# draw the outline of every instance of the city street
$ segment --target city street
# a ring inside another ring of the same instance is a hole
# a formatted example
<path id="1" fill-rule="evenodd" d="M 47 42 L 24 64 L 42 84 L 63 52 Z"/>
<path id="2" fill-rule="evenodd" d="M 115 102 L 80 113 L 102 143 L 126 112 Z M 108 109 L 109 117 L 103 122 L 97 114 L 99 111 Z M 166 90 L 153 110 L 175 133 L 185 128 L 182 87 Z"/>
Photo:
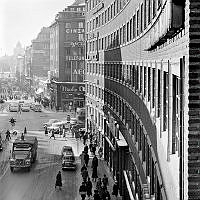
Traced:
<path id="1" fill-rule="evenodd" d="M 16 120 L 16 124 L 14 129 L 22 133 L 26 125 L 28 135 L 37 136 L 38 140 L 38 153 L 36 162 L 31 168 L 30 172 L 22 169 L 13 171 L 15 173 L 11 173 L 8 162 L 3 172 L 0 176 L 0 200 L 9 200 L 13 199 L 18 200 L 30 200 L 41 199 L 58 200 L 65 199 L 71 200 L 80 199 L 78 191 L 81 180 L 80 171 L 80 164 L 79 155 L 83 148 L 82 144 L 74 138 L 71 138 L 71 133 L 68 134 L 66 139 L 62 138 L 58 135 L 56 135 L 56 140 L 50 139 L 50 135 L 45 137 L 44 130 L 42 124 L 52 118 L 61 119 L 66 118 L 67 113 L 59 112 L 58 113 L 50 111 L 44 110 L 40 113 L 31 111 L 30 112 L 14 113 L 7 112 L 5 105 L 5 109 L 0 113 L 0 128 L 5 134 L 5 130 L 10 126 L 9 121 L 10 117 L 14 117 Z M 69 145 L 73 146 L 74 153 L 77 159 L 78 167 L 76 171 L 61 171 L 61 150 L 64 145 Z M 63 187 L 61 191 L 54 188 L 56 175 L 60 169 L 62 174 Z M 1 162 L 9 157 L 9 151 L 15 136 L 12 136 L 12 140 L 8 143 L 7 149 L 0 153 L 0 160 Z"/>

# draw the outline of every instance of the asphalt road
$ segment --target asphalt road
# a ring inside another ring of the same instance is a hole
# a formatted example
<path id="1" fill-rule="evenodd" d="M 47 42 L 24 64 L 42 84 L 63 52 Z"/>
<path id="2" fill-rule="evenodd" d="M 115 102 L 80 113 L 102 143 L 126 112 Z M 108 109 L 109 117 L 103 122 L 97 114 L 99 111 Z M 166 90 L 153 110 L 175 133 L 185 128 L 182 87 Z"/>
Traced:
<path id="1" fill-rule="evenodd" d="M 8 165 L 4 173 L 0 177 L 0 200 L 79 200 L 80 198 L 78 192 L 81 180 L 80 169 L 80 161 L 78 157 L 83 147 L 82 144 L 77 141 L 69 135 L 68 135 L 67 139 L 61 138 L 57 136 L 56 140 L 51 139 L 47 136 L 45 136 L 42 124 L 52 118 L 62 119 L 67 116 L 67 113 L 58 112 L 58 113 L 46 111 L 40 113 L 36 113 L 32 111 L 25 113 L 24 111 L 22 114 L 18 113 L 10 113 L 5 110 L 2 112 L 0 112 L 0 130 L 5 130 L 10 127 L 9 120 L 12 115 L 16 120 L 16 126 L 13 128 L 19 131 L 23 131 L 25 126 L 29 135 L 34 135 L 38 137 L 39 144 L 38 149 L 38 155 L 36 163 L 32 167 L 30 173 L 23 169 L 15 170 L 13 174 L 10 170 Z M 60 153 L 63 145 L 69 145 L 73 146 L 77 160 L 78 167 L 76 171 L 62 171 L 61 168 L 61 162 Z M 59 170 L 61 170 L 62 174 L 63 183 L 63 187 L 61 191 L 54 188 L 55 184 L 55 177 Z M 8 148 L 11 147 L 13 139 L 12 137 L 12 141 L 9 143 Z M 3 153 L 4 152 L 0 152 L 0 157 L 2 160 Z"/>

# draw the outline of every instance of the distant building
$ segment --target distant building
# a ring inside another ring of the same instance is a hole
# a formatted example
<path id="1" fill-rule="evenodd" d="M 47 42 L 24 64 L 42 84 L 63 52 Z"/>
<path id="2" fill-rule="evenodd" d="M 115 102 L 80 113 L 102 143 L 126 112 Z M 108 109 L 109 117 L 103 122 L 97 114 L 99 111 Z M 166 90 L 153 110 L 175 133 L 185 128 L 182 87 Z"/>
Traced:
<path id="1" fill-rule="evenodd" d="M 47 77 L 48 72 L 50 68 L 50 31 L 48 27 L 43 27 L 38 35 L 36 39 L 32 40 L 32 53 L 31 68 L 31 72 L 33 76 L 42 77 Z"/>
<path id="2" fill-rule="evenodd" d="M 18 42 L 16 46 L 13 51 L 14 58 L 15 57 L 16 57 L 20 55 L 24 55 L 24 49 L 19 41 Z"/>
<path id="3" fill-rule="evenodd" d="M 83 0 L 79 0 L 56 15 L 55 20 L 50 27 L 50 68 L 51 76 L 54 80 L 52 88 L 54 92 L 55 102 L 55 106 L 62 108 L 74 108 L 84 106 L 85 102 L 84 95 L 81 95 L 83 98 L 76 98 L 77 92 L 84 93 L 84 87 L 81 91 L 75 90 L 70 98 L 68 94 L 71 86 L 74 88 L 79 87 L 80 83 L 84 86 L 83 82 L 84 78 L 85 51 L 84 47 L 85 31 L 85 4 Z"/>

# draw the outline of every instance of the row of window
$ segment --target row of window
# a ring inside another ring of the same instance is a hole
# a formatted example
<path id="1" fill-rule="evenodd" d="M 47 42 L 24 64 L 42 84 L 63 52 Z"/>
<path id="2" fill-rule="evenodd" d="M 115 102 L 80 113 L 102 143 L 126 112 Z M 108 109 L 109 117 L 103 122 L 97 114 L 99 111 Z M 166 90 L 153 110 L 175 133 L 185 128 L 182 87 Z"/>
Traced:
<path id="1" fill-rule="evenodd" d="M 162 0 L 144 0 L 143 3 L 141 3 L 136 12 L 137 23 L 138 31 L 142 32 L 156 15 L 156 10 L 160 8 L 162 3 Z M 92 19 L 88 22 L 87 23 L 87 32 L 94 30 L 99 27 L 105 24 L 114 18 L 127 3 L 130 0 L 115 0 L 106 10 L 97 16 L 93 19 Z"/>
<path id="2" fill-rule="evenodd" d="M 168 72 L 161 73 L 160 69 L 156 70 L 154 67 L 153 69 L 149 67 L 136 65 L 124 65 L 121 64 L 117 65 L 106 65 L 104 68 L 105 74 L 104 72 L 105 78 L 113 79 L 130 87 L 136 92 L 143 96 L 143 99 L 147 98 L 147 101 L 151 103 L 152 107 L 155 111 L 156 117 L 161 117 L 163 121 L 162 131 L 166 131 L 168 126 L 168 121 L 169 113 L 168 113 L 169 101 L 170 96 L 169 93 L 169 76 Z M 178 145 L 180 129 L 180 86 L 181 82 L 179 78 L 175 75 L 171 75 L 172 77 L 172 89 L 171 87 L 172 95 L 172 99 L 170 99 L 172 103 L 172 120 L 173 118 L 172 127 L 172 153 L 175 153 L 178 149 Z M 110 92 L 106 93 L 104 97 L 108 104 L 114 108 L 120 115 L 126 121 L 127 116 L 125 112 L 129 108 L 122 108 L 122 103 L 124 102 L 119 102 L 118 97 L 114 95 Z M 162 87 L 164 89 L 161 89 L 161 84 L 162 78 L 163 76 L 163 80 Z M 162 106 L 162 117 L 161 114 L 161 104 Z M 161 103 L 161 101 L 161 94 L 163 99 Z M 155 93 L 157 88 L 157 94 Z"/>
<path id="3" fill-rule="evenodd" d="M 122 10 L 129 0 L 115 0 L 114 3 L 103 12 L 93 19 L 90 20 L 90 22 L 87 22 L 87 32 L 91 31 L 105 24 L 111 20 Z M 87 4 L 86 5 L 87 7 Z"/>
<path id="4" fill-rule="evenodd" d="M 150 23 L 152 19 L 156 16 L 156 8 L 159 9 L 161 5 L 161 1 L 159 0 L 154 0 L 152 1 L 146 0 L 141 4 L 139 8 L 136 12 L 126 24 L 124 24 L 116 30 L 106 36 L 101 38 L 97 38 L 97 40 L 93 41 L 89 41 L 90 34 L 89 33 L 85 36 L 88 41 L 88 50 L 89 52 L 99 50 L 104 50 L 117 47 L 120 45 L 124 44 L 133 40 L 141 33 L 146 29 L 148 23 Z M 93 19 L 92 21 L 88 22 L 87 23 L 87 32 L 91 31 L 93 29 L 97 28 L 94 24 L 98 23 Z M 99 18 L 97 16 L 96 20 Z"/>
<path id="5" fill-rule="evenodd" d="M 66 55 L 72 55 L 74 56 L 79 55 L 84 55 L 84 47 L 77 47 L 79 48 L 75 47 L 67 47 L 66 50 Z"/>
<path id="6" fill-rule="evenodd" d="M 95 98 L 99 99 L 103 101 L 104 99 L 104 90 L 98 86 L 96 85 L 90 84 L 86 84 L 86 92 L 89 96 L 93 96 Z"/>
<path id="7" fill-rule="evenodd" d="M 76 27 L 81 28 L 86 28 L 84 26 L 84 22 L 69 22 L 71 23 L 68 22 L 66 23 L 65 24 L 65 28 L 78 28 Z"/>

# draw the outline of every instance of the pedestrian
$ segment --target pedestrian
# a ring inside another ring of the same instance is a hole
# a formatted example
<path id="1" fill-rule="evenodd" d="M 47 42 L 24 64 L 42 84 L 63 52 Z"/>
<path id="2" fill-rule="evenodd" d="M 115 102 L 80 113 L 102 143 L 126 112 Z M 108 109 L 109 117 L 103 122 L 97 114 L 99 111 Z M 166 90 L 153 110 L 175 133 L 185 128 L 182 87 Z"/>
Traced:
<path id="1" fill-rule="evenodd" d="M 45 135 L 48 135 L 48 130 L 46 125 L 45 128 Z"/>
<path id="2" fill-rule="evenodd" d="M 93 145 L 91 141 L 89 145 L 90 152 L 92 152 L 92 147 Z"/>
<path id="3" fill-rule="evenodd" d="M 101 146 L 98 151 L 99 157 L 100 159 L 103 155 L 103 148 Z"/>
<path id="4" fill-rule="evenodd" d="M 97 159 L 96 154 L 93 158 L 92 163 L 92 167 L 98 167 L 98 157 Z"/>
<path id="5" fill-rule="evenodd" d="M 100 195 L 100 191 L 102 186 L 101 178 L 98 178 L 98 179 L 96 183 L 96 188 L 98 191 Z"/>
<path id="6" fill-rule="evenodd" d="M 86 132 L 83 136 L 83 144 L 85 145 L 87 140 L 87 136 Z"/>
<path id="7" fill-rule="evenodd" d="M 88 176 L 88 172 L 87 169 L 84 169 L 81 173 L 83 179 L 83 183 L 84 181 L 86 184 Z"/>
<path id="8" fill-rule="evenodd" d="M 86 167 L 88 167 L 89 157 L 88 153 L 85 153 L 84 156 L 84 160 Z"/>
<path id="9" fill-rule="evenodd" d="M 94 200 L 101 200 L 99 195 L 98 190 L 94 190 L 94 196 L 93 194 Z"/>
<path id="10" fill-rule="evenodd" d="M 117 199 L 119 187 L 118 186 L 118 182 L 115 180 L 113 187 L 112 195 L 114 195 Z"/>
<path id="11" fill-rule="evenodd" d="M 88 147 L 87 143 L 84 147 L 84 152 L 87 153 L 88 153 Z"/>
<path id="12" fill-rule="evenodd" d="M 8 129 L 6 132 L 6 139 L 9 141 L 11 139 L 10 132 Z"/>
<path id="13" fill-rule="evenodd" d="M 82 184 L 79 189 L 79 193 L 82 199 L 83 200 L 85 200 L 86 196 L 87 190 L 86 186 L 84 182 L 82 182 Z"/>
<path id="14" fill-rule="evenodd" d="M 51 133 L 50 139 L 51 138 L 53 137 L 55 141 L 55 133 L 54 128 Z"/>
<path id="15" fill-rule="evenodd" d="M 56 189 L 58 185 L 59 189 L 60 191 L 62 186 L 62 181 L 61 172 L 59 171 L 56 177 L 56 182 L 55 187 Z"/>
<path id="16" fill-rule="evenodd" d="M 84 157 L 85 153 L 83 150 L 80 156 L 81 161 L 81 165 L 84 165 L 85 163 Z"/>
<path id="17" fill-rule="evenodd" d="M 87 171 L 87 168 L 85 164 L 84 164 L 81 169 L 81 172 L 86 169 Z"/>
<path id="18" fill-rule="evenodd" d="M 105 173 L 102 179 L 103 187 L 106 188 L 107 188 L 108 184 L 108 178 Z"/>
<path id="19" fill-rule="evenodd" d="M 25 126 L 24 131 L 24 135 L 27 134 L 27 130 Z"/>
<path id="20" fill-rule="evenodd" d="M 95 181 L 96 181 L 96 180 L 98 177 L 97 173 L 98 161 L 97 157 L 95 156 L 92 161 L 92 170 L 93 168 L 92 173 L 92 180 Z"/>
<path id="21" fill-rule="evenodd" d="M 61 127 L 59 127 L 59 131 L 58 129 L 60 137 L 62 136 L 62 132 L 63 132 Z"/>
<path id="22" fill-rule="evenodd" d="M 104 188 L 103 195 L 102 196 L 102 200 L 111 200 L 110 194 L 106 188 Z"/>
<path id="23" fill-rule="evenodd" d="M 89 199 L 91 195 L 92 197 L 92 183 L 89 177 L 88 176 L 88 180 L 86 185 L 87 191 L 87 195 Z"/>
<path id="24" fill-rule="evenodd" d="M 92 146 L 92 151 L 93 155 L 95 155 L 96 149 L 96 145 L 94 143 Z"/>

